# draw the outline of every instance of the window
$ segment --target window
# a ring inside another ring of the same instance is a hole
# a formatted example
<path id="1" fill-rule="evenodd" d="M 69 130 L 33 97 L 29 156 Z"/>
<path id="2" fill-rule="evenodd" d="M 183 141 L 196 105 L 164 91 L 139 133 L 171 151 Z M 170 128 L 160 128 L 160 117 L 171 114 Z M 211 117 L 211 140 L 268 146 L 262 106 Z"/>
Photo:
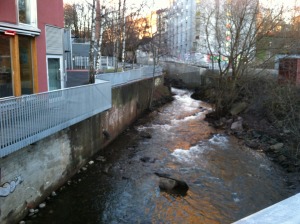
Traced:
<path id="1" fill-rule="evenodd" d="M 0 33 L 0 98 L 14 96 L 18 96 L 32 94 L 38 92 L 37 78 L 37 74 L 36 43 L 34 37 L 19 35 L 7 35 Z"/>
<path id="2" fill-rule="evenodd" d="M 36 9 L 36 0 L 18 0 L 18 7 L 19 23 L 27 24 L 33 26 L 37 26 L 36 20 L 37 16 Z"/>
<path id="3" fill-rule="evenodd" d="M 21 89 L 21 93 L 22 95 L 27 94 L 32 94 L 33 92 L 33 79 L 32 58 L 32 39 L 31 37 L 23 36 L 19 36 L 19 53 L 20 71 Z"/>
<path id="4" fill-rule="evenodd" d="M 4 35 L 0 34 L 0 98 L 5 97 L 12 96 L 13 94 L 13 86 L 12 75 L 11 60 L 11 56 L 10 51 L 11 53 L 10 41 L 9 37 Z"/>

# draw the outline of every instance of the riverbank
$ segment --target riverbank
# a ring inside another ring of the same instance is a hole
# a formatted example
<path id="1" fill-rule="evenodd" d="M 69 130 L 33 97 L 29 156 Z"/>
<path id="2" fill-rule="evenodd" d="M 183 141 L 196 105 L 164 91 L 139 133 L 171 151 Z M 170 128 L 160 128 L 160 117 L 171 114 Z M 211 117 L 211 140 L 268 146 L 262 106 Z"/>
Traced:
<path id="1" fill-rule="evenodd" d="M 293 142 L 288 131 L 284 131 L 277 128 L 265 119 L 264 116 L 247 112 L 241 113 L 237 115 L 229 116 L 218 118 L 212 113 L 206 115 L 206 121 L 215 128 L 220 131 L 237 138 L 240 145 L 245 146 L 259 152 L 266 154 L 269 159 L 283 169 L 286 174 L 286 180 L 288 188 L 300 191 L 300 167 L 299 160 L 295 159 L 295 155 L 291 155 L 287 153 L 295 150 L 291 148 L 294 147 Z"/>
<path id="2" fill-rule="evenodd" d="M 240 142 L 244 146 L 267 155 L 269 159 L 285 171 L 285 173 L 293 179 L 291 185 L 300 189 L 300 178 L 298 177 L 300 172 L 300 153 L 299 144 L 300 128 L 299 124 L 300 116 L 300 100 L 299 102 L 300 93 L 299 88 L 291 85 L 279 85 L 276 79 L 268 76 L 245 75 L 236 80 L 234 87 L 232 82 L 226 79 L 222 80 L 221 86 L 218 78 L 206 77 L 207 82 L 195 89 L 191 98 L 207 102 L 217 108 L 212 112 L 206 116 L 206 120 L 215 128 L 229 135 L 235 136 Z M 179 82 L 178 84 L 184 87 L 184 83 Z"/>

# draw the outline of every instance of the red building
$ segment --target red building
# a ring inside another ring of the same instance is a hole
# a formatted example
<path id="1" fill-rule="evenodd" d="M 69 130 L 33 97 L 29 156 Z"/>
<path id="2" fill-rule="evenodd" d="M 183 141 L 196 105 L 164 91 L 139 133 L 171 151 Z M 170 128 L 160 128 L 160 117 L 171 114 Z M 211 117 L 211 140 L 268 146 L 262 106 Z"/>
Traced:
<path id="1" fill-rule="evenodd" d="M 300 58 L 283 58 L 279 60 L 279 72 L 278 81 L 281 83 L 287 83 L 295 85 L 299 87 L 300 85 Z"/>
<path id="2" fill-rule="evenodd" d="M 1 0 L 0 3 L 0 98 L 6 97 L 26 95 L 41 92 L 50 91 L 55 89 L 59 89 L 63 87 L 63 33 L 64 21 L 63 0 L 53 0 L 49 1 L 39 0 Z"/>

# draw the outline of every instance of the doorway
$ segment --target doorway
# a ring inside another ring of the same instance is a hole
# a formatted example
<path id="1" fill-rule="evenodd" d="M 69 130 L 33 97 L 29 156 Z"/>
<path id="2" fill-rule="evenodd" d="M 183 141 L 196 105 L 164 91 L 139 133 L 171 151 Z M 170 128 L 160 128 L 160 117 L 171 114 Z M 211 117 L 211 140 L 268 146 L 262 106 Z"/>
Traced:
<path id="1" fill-rule="evenodd" d="M 62 56 L 47 56 L 47 62 L 48 80 L 48 91 L 51 91 L 64 88 L 64 78 L 62 66 Z"/>

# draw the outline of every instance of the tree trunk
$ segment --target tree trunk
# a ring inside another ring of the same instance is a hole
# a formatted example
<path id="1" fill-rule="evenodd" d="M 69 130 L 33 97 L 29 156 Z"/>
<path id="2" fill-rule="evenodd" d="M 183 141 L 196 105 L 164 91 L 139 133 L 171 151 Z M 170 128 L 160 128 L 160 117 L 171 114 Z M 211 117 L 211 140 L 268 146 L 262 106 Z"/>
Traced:
<path id="1" fill-rule="evenodd" d="M 123 3 L 123 24 L 122 31 L 123 29 L 122 36 L 123 36 L 122 43 L 123 41 L 122 46 L 122 65 L 124 71 L 125 68 L 125 52 L 126 48 L 125 50 L 126 46 L 126 19 L 125 14 L 126 6 L 125 8 L 126 2 L 126 0 L 124 0 Z"/>
<path id="2" fill-rule="evenodd" d="M 104 27 L 103 18 L 105 13 L 104 11 L 104 7 L 102 7 L 99 2 L 99 13 L 98 17 L 100 29 L 99 30 L 98 40 L 97 43 L 98 49 L 96 61 L 96 66 L 97 70 L 101 71 L 102 69 L 102 49 L 103 31 L 103 25 Z M 101 6 L 103 10 L 102 12 L 101 8 Z M 97 0 L 99 1 L 101 0 Z"/>
<path id="3" fill-rule="evenodd" d="M 96 0 L 93 0 L 92 11 L 92 15 L 91 32 L 90 46 L 89 57 L 89 83 L 95 83 L 95 64 L 94 60 L 95 44 L 95 12 Z"/>

